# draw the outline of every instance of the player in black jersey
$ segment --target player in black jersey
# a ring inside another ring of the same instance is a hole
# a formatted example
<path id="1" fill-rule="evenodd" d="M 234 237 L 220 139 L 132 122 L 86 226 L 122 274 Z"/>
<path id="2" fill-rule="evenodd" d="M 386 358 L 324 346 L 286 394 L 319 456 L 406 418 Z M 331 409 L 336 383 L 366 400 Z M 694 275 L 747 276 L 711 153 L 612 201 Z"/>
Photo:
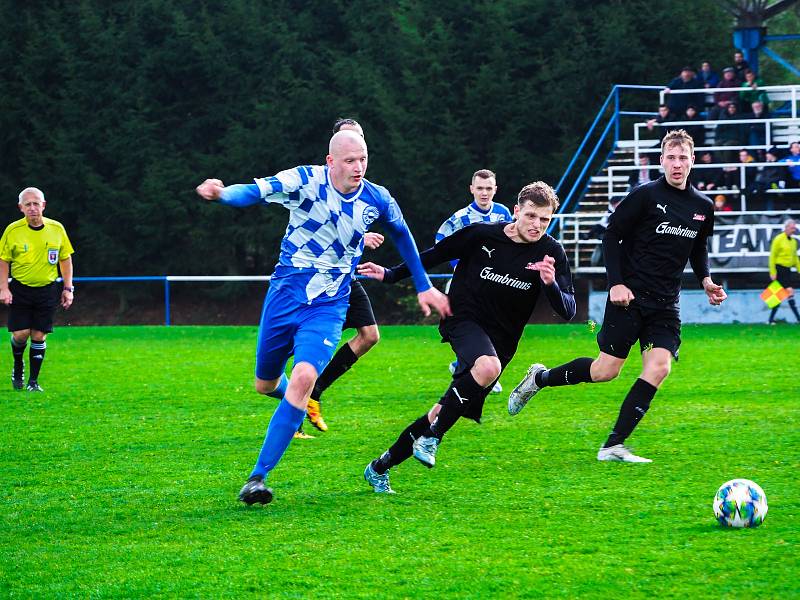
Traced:
<path id="1" fill-rule="evenodd" d="M 694 142 L 683 129 L 667 133 L 662 142 L 660 159 L 665 174 L 657 180 L 636 188 L 622 201 L 611 217 L 603 242 L 609 290 L 602 327 L 597 338 L 600 354 L 596 359 L 583 357 L 549 370 L 540 364 L 531 365 L 526 376 L 509 397 L 508 412 L 516 415 L 541 387 L 610 381 L 618 375 L 634 343 L 639 340 L 644 368 L 623 402 L 618 418 L 606 442 L 597 454 L 598 460 L 644 463 L 652 461 L 634 454 L 623 444 L 647 411 L 656 392 L 670 371 L 672 356 L 677 359 L 680 339 L 679 299 L 681 276 L 688 261 L 707 294 L 710 304 L 718 305 L 726 299 L 726 292 L 710 278 L 707 241 L 713 232 L 714 211 L 711 200 L 686 183 L 694 161 Z"/>
<path id="2" fill-rule="evenodd" d="M 438 446 L 443 436 L 462 416 L 480 422 L 485 398 L 515 353 L 520 339 L 540 294 L 544 293 L 553 309 L 567 321 L 575 315 L 574 292 L 568 263 L 562 246 L 545 232 L 558 203 L 554 190 L 542 181 L 524 186 L 520 193 L 514 211 L 515 221 L 511 223 L 473 224 L 454 233 L 420 255 L 424 266 L 430 267 L 455 259 L 459 260 L 448 295 L 453 315 L 440 322 L 439 328 L 443 341 L 449 342 L 456 354 L 459 367 L 445 393 L 436 405 L 406 428 L 390 448 L 365 468 L 364 476 L 376 492 L 391 493 L 388 470 L 413 455 L 427 467 L 433 467 Z M 359 273 L 390 283 L 409 276 L 409 269 L 403 264 L 389 270 L 369 262 L 359 266 Z"/>

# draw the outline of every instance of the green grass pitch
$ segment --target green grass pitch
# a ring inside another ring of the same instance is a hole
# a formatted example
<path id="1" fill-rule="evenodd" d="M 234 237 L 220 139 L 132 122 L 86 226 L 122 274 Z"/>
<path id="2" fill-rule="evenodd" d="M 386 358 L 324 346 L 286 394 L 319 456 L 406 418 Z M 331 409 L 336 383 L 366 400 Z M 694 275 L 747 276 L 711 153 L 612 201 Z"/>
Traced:
<path id="1" fill-rule="evenodd" d="M 501 378 L 506 392 L 488 398 L 483 425 L 460 421 L 440 447 L 437 466 L 429 471 L 412 459 L 391 472 L 396 497 L 376 496 L 361 478 L 365 464 L 385 449 L 406 425 L 434 404 L 448 383 L 449 346 L 440 344 L 435 327 L 383 327 L 383 341 L 327 393 L 323 407 L 331 430 L 311 440 L 295 440 L 269 480 L 277 495 L 272 505 L 247 508 L 235 498 L 256 457 L 275 400 L 258 396 L 251 387 L 256 327 L 151 327 L 61 328 L 51 336 L 41 381 L 45 394 L 14 393 L 7 379 L 0 394 L 1 501 L 0 520 L 0 596 L 13 598 L 230 597 L 293 598 L 787 598 L 800 596 L 800 484 L 800 425 L 798 393 L 798 329 L 794 327 L 686 326 L 680 359 L 629 443 L 655 463 L 643 466 L 596 462 L 595 457 L 641 364 L 635 354 L 614 382 L 545 390 L 515 419 L 506 414 L 507 394 L 533 360 L 554 365 L 580 355 L 596 355 L 594 336 L 586 325 L 529 326 L 516 358 Z M 762 528 L 728 531 L 717 526 L 710 506 L 718 485 L 736 476 L 756 480 L 768 495 L 769 513 Z M 10 372 L 10 351 L 0 356 Z"/>

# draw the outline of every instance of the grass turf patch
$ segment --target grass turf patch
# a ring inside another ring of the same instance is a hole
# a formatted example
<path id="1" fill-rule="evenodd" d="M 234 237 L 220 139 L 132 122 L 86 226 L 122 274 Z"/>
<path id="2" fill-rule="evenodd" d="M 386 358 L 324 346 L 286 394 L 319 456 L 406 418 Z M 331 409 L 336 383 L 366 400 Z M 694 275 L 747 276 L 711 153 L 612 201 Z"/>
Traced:
<path id="1" fill-rule="evenodd" d="M 597 353 L 594 335 L 585 325 L 529 326 L 517 355 L 501 378 L 506 392 L 488 398 L 483 425 L 460 421 L 441 445 L 435 469 L 429 471 L 412 459 L 390 472 L 397 496 L 376 496 L 362 479 L 363 466 L 392 443 L 405 426 L 435 403 L 448 384 L 449 347 L 440 343 L 435 327 L 383 327 L 382 342 L 326 393 L 322 406 L 331 431 L 310 440 L 295 440 L 269 481 L 277 497 L 268 507 L 244 507 L 235 498 L 257 455 L 275 401 L 252 391 L 255 327 L 149 327 L 61 328 L 50 338 L 41 380 L 45 394 L 0 391 L 2 511 L 0 518 L 0 595 L 14 597 L 410 597 L 433 594 L 442 597 L 732 597 L 744 592 L 765 597 L 797 597 L 800 442 L 796 388 L 796 344 L 791 327 L 684 326 L 682 355 L 630 442 L 636 451 L 655 460 L 650 466 L 600 463 L 594 459 L 641 364 L 635 354 L 615 382 L 544 390 L 517 418 L 506 415 L 507 394 L 532 361 L 553 365 Z M 752 478 L 764 488 L 771 509 L 763 526 L 754 530 L 725 530 L 716 525 L 710 505 L 718 485 L 734 477 Z"/>

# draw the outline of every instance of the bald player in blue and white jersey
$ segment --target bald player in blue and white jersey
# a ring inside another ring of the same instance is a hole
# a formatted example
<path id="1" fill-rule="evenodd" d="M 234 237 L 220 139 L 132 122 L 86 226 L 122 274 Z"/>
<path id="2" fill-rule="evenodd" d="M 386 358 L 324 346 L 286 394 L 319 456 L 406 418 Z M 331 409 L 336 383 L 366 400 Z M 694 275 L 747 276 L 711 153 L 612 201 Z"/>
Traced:
<path id="1" fill-rule="evenodd" d="M 470 192 L 473 196 L 473 202 L 451 215 L 440 227 L 435 236 L 435 243 L 439 243 L 443 239 L 471 224 L 478 223 L 511 222 L 513 218 L 511 213 L 507 207 L 493 201 L 497 190 L 495 173 L 487 169 L 480 169 L 473 174 L 470 186 Z M 492 393 L 499 393 L 503 390 L 500 382 L 495 382 L 492 389 Z M 451 374 L 455 374 L 458 369 L 457 361 L 453 361 L 450 365 Z M 454 260 L 450 262 L 454 270 L 458 262 Z M 445 291 L 449 291 L 450 280 Z"/>
<path id="2" fill-rule="evenodd" d="M 205 199 L 236 207 L 248 206 L 263 202 L 281 204 L 290 211 L 290 220 L 281 244 L 280 257 L 270 281 L 262 312 L 256 356 L 256 391 L 282 399 L 271 418 L 257 462 L 238 497 L 245 504 L 270 503 L 274 493 L 264 485 L 267 475 L 279 462 L 305 415 L 308 399 L 318 376 L 329 362 L 338 343 L 348 306 L 351 277 L 363 251 L 363 237 L 372 223 L 378 220 L 389 233 L 403 258 L 409 263 L 422 312 L 428 316 L 432 307 L 442 316 L 451 314 L 447 297 L 433 287 L 421 263 L 416 245 L 397 204 L 387 190 L 364 179 L 368 161 L 367 147 L 364 138 L 351 131 L 341 131 L 332 136 L 325 166 L 302 166 L 280 172 L 272 177 L 258 179 L 252 184 L 225 187 L 219 179 L 207 179 L 197 187 L 197 193 Z M 292 353 L 295 361 L 289 379 L 283 373 Z"/>

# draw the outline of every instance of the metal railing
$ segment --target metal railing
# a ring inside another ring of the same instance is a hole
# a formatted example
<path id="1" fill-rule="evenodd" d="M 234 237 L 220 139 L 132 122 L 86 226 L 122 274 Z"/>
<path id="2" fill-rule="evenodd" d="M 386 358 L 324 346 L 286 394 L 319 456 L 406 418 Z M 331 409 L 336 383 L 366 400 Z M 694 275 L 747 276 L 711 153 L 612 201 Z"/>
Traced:
<path id="1" fill-rule="evenodd" d="M 164 287 L 165 326 L 171 326 L 171 282 L 204 282 L 208 283 L 231 282 L 267 282 L 271 279 L 269 275 L 251 276 L 185 276 L 167 275 L 165 276 L 94 276 L 74 277 L 73 281 L 77 283 L 92 282 L 112 283 L 117 282 L 162 282 Z M 429 274 L 430 279 L 450 279 L 453 274 Z M 360 279 L 367 279 L 362 276 L 356 276 Z"/>
<path id="2" fill-rule="evenodd" d="M 793 162 L 752 162 L 746 163 L 694 163 L 692 171 L 712 169 L 727 169 L 739 171 L 736 189 L 730 188 L 717 188 L 710 190 L 700 190 L 706 193 L 715 195 L 719 193 L 726 195 L 735 194 L 740 194 L 741 206 L 740 211 L 747 211 L 747 197 L 748 183 L 747 169 L 757 169 L 765 167 L 774 167 L 786 168 L 793 166 Z M 658 165 L 639 166 L 631 165 L 608 165 L 607 195 L 609 202 L 615 197 L 626 194 L 627 192 L 618 192 L 613 189 L 615 173 L 637 171 L 646 168 L 662 171 Z M 774 189 L 766 189 L 763 193 L 774 194 L 800 194 L 800 188 L 780 187 Z M 787 169 L 784 185 L 792 178 Z M 726 147 L 719 150 L 731 151 L 733 147 Z"/>
<path id="3" fill-rule="evenodd" d="M 612 88 L 574 153 L 556 187 L 556 193 L 563 200 L 557 214 L 565 214 L 570 211 L 575 200 L 586 188 L 591 177 L 590 173 L 602 168 L 611 152 L 607 153 L 602 164 L 598 164 L 597 158 L 603 148 L 610 145 L 612 151 L 619 140 L 623 117 L 654 117 L 655 101 L 649 103 L 648 110 L 623 110 L 621 92 L 658 92 L 659 101 L 663 103 L 666 94 L 712 94 L 716 92 L 749 92 L 751 88 L 706 88 L 690 90 L 672 90 L 667 93 L 664 85 L 628 85 L 616 84 Z M 761 86 L 757 89 L 772 93 L 771 101 L 788 102 L 790 119 L 797 119 L 800 94 L 800 85 L 786 85 L 782 86 Z M 547 230 L 550 234 L 560 221 L 555 218 Z M 692 125 L 717 123 L 708 121 L 693 121 Z M 766 120 L 755 120 L 761 124 Z M 734 121 L 723 121 L 729 125 Z"/>

